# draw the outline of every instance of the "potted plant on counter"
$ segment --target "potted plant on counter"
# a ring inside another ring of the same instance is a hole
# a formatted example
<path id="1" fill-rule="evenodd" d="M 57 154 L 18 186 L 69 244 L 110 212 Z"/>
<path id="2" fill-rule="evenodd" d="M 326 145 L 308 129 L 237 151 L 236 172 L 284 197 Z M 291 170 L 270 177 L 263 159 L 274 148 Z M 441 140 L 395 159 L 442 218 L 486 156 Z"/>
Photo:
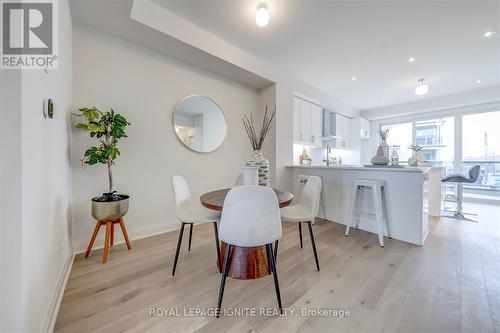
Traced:
<path id="1" fill-rule="evenodd" d="M 115 163 L 116 158 L 121 154 L 117 146 L 120 139 L 127 137 L 125 130 L 129 123 L 125 117 L 111 110 L 107 112 L 103 112 L 94 107 L 89 108 L 86 107 L 78 109 L 79 113 L 74 115 L 85 118 L 86 121 L 76 124 L 76 128 L 88 131 L 91 138 L 95 138 L 99 141 L 99 145 L 88 148 L 85 152 L 82 161 L 82 165 L 106 164 L 108 173 L 108 191 L 99 197 L 92 198 L 92 216 L 99 221 L 113 221 L 122 217 L 127 213 L 129 204 L 129 196 L 124 194 L 116 194 L 113 188 L 113 181 L 112 168 Z"/>

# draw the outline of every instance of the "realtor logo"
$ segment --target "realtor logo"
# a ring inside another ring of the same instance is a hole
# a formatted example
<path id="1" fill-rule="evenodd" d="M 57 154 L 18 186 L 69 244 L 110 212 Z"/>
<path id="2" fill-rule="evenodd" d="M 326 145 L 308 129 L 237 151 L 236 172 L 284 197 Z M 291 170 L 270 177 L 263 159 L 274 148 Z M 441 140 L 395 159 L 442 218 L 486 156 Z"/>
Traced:
<path id="1" fill-rule="evenodd" d="M 1 6 L 2 28 L 2 51 L 1 68 L 6 69 L 57 69 L 57 3 L 50 0 L 40 1 L 36 0 L 32 2 L 8 1 L 2 1 Z"/>

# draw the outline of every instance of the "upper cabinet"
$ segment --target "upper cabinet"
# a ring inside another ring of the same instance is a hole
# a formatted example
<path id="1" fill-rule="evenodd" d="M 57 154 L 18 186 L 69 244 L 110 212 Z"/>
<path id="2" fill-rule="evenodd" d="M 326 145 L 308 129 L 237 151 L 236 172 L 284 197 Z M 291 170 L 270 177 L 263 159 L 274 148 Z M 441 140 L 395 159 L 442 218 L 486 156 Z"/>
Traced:
<path id="1" fill-rule="evenodd" d="M 310 102 L 304 100 L 298 97 L 294 97 L 293 105 L 294 119 L 293 129 L 294 131 L 294 142 L 300 144 L 316 146 L 322 146 L 322 107 Z"/>
<path id="2" fill-rule="evenodd" d="M 365 118 L 359 117 L 360 127 L 360 135 L 362 139 L 370 139 L 371 137 L 371 122 Z"/>
<path id="3" fill-rule="evenodd" d="M 351 119 L 352 123 L 352 132 L 360 138 L 363 139 L 370 139 L 371 137 L 371 122 L 361 117 L 355 117 Z"/>

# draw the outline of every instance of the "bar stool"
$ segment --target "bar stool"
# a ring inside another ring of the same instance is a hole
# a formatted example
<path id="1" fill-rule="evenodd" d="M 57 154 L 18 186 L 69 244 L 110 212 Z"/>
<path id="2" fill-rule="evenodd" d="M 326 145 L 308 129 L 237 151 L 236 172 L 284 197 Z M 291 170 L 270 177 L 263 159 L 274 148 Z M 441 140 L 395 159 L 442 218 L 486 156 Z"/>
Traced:
<path id="1" fill-rule="evenodd" d="M 348 236 L 350 227 L 352 226 L 354 220 L 356 221 L 354 225 L 357 229 L 361 219 L 368 219 L 361 217 L 361 213 L 364 193 L 365 190 L 371 190 L 372 194 L 375 211 L 375 219 L 377 223 L 378 237 L 380 246 L 384 248 L 384 225 L 385 225 L 389 239 L 391 237 L 390 234 L 386 200 L 385 193 L 385 181 L 381 180 L 371 180 L 361 179 L 359 180 L 352 180 L 351 197 L 349 205 L 348 217 L 345 236 Z"/>

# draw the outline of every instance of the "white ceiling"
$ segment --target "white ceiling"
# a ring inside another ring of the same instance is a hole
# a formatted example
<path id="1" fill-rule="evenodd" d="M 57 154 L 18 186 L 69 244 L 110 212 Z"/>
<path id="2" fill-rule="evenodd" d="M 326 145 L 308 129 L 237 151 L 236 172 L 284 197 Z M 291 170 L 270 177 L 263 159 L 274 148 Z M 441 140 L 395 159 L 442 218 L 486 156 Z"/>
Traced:
<path id="1" fill-rule="evenodd" d="M 154 0 L 160 5 L 181 17 L 259 57 L 288 71 L 312 85 L 352 107 L 362 110 L 409 102 L 481 88 L 500 83 L 500 1 L 435 1 L 429 0 L 407 1 L 267 1 L 271 18 L 268 27 L 260 28 L 255 24 L 255 12 L 258 1 L 182 1 Z M 417 97 L 413 91 L 419 78 L 426 78 L 431 90 L 427 96 Z M 480 37 L 487 29 L 497 29 L 499 33 L 488 39 Z M 417 59 L 413 64 L 406 61 L 411 55 Z M 356 75 L 356 82 L 350 79 Z M 483 83 L 477 84 L 479 78 Z"/>

